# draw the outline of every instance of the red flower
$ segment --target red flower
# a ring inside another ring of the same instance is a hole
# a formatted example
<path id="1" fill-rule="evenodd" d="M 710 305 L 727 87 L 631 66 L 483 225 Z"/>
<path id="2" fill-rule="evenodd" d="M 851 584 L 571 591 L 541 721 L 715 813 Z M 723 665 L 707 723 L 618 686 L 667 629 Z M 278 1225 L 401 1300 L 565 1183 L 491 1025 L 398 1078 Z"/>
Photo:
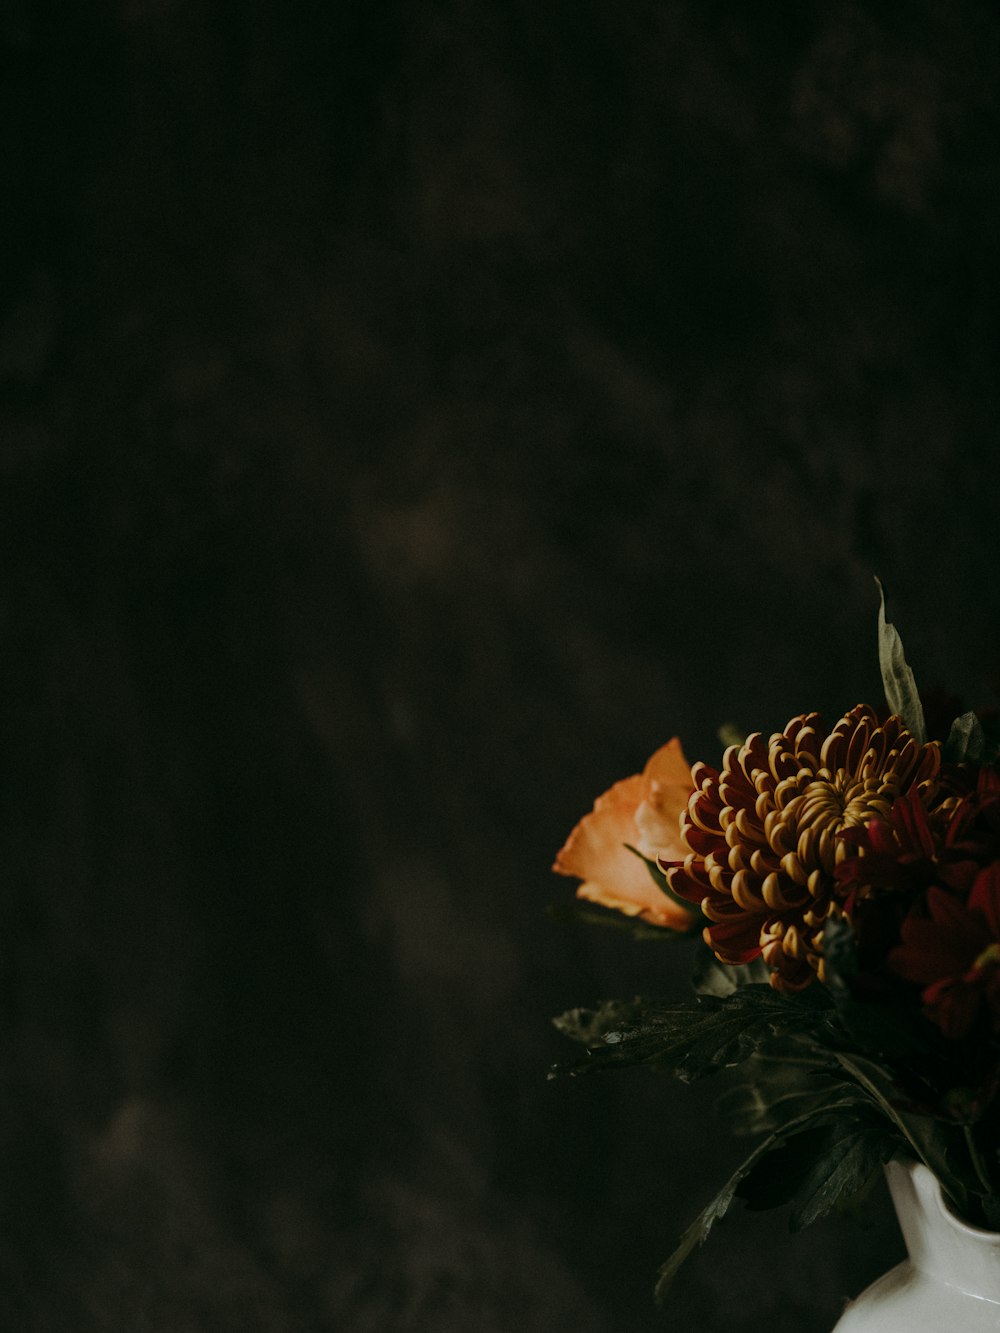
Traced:
<path id="1" fill-rule="evenodd" d="M 863 974 L 871 976 L 882 966 L 890 949 L 900 942 L 900 925 L 916 902 L 923 902 L 932 887 L 950 892 L 960 902 L 966 902 L 979 871 L 1000 861 L 1000 775 L 991 767 L 976 770 L 953 765 L 941 771 L 938 790 L 932 793 L 912 788 L 894 804 L 887 820 L 871 821 L 846 833 L 848 854 L 834 870 L 844 907 L 855 928 Z"/>
<path id="2" fill-rule="evenodd" d="M 988 1015 L 995 1031 L 1000 1032 L 1000 863 L 995 862 L 977 872 L 967 900 L 934 885 L 927 892 L 923 908 L 914 908 L 901 924 L 901 944 L 888 954 L 889 969 L 901 978 L 924 987 L 922 997 L 927 1015 L 949 1038 L 959 1039 L 968 1033 L 983 1014 Z"/>
<path id="3" fill-rule="evenodd" d="M 941 854 L 944 882 L 961 891 L 967 891 L 979 868 L 1000 859 L 1000 774 L 991 766 L 979 770 L 975 789 L 962 795 L 951 812 Z"/>

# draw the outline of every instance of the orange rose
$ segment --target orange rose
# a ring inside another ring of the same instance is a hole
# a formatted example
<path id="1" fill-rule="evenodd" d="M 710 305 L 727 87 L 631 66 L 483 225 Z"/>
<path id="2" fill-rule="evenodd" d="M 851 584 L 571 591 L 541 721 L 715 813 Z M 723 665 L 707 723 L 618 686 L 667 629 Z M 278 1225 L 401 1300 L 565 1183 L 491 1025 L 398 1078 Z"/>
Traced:
<path id="1" fill-rule="evenodd" d="M 655 863 L 657 857 L 681 861 L 690 851 L 681 835 L 679 821 L 693 789 L 690 767 L 676 737 L 651 756 L 642 773 L 620 781 L 596 800 L 593 810 L 576 825 L 557 857 L 553 869 L 558 873 L 582 879 L 576 896 L 677 931 L 689 928 L 693 911 L 677 903 L 659 889 L 646 865 L 625 844 L 631 845 Z"/>

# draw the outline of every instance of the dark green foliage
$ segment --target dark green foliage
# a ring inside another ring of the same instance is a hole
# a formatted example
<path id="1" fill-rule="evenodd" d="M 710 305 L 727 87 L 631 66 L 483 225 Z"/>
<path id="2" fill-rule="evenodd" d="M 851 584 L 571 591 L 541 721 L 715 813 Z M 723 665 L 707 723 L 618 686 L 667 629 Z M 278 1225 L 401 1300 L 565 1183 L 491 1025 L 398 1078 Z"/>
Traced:
<path id="1" fill-rule="evenodd" d="M 742 1071 L 746 1079 L 725 1091 L 718 1100 L 717 1111 L 735 1136 L 750 1136 L 775 1132 L 789 1122 L 819 1111 L 832 1102 L 855 1096 L 860 1104 L 865 1100 L 855 1082 L 846 1075 L 832 1054 L 810 1042 L 803 1041 L 790 1048 L 786 1042 L 777 1042 L 775 1050 L 761 1049 L 747 1062 Z"/>
<path id="2" fill-rule="evenodd" d="M 706 945 L 698 953 L 692 971 L 692 984 L 697 994 L 726 997 L 747 984 L 768 984 L 770 972 L 761 958 L 744 965 L 727 965 L 720 962 Z"/>
<path id="3" fill-rule="evenodd" d="M 950 761 L 982 764 L 995 763 L 1000 755 L 1000 737 L 997 733 L 996 720 L 988 716 L 985 723 L 976 712 L 969 710 L 954 720 L 943 750 L 944 758 Z"/>
<path id="4" fill-rule="evenodd" d="M 795 1232 L 865 1190 L 875 1172 L 903 1145 L 903 1139 L 875 1112 L 858 1099 L 850 1097 L 833 1111 L 819 1109 L 812 1113 L 805 1129 L 787 1138 L 760 1160 L 741 1182 L 736 1192 L 749 1209 L 758 1210 L 793 1203 L 789 1226 Z"/>
<path id="5" fill-rule="evenodd" d="M 807 1169 L 808 1154 L 795 1154 L 795 1161 L 802 1160 L 798 1178 L 787 1193 L 784 1188 L 777 1188 L 774 1201 L 760 1205 L 769 1208 L 801 1191 L 802 1197 L 793 1216 L 793 1224 L 802 1227 L 864 1187 L 879 1164 L 890 1156 L 895 1148 L 885 1130 L 851 1134 L 849 1127 L 855 1123 L 857 1107 L 853 1099 L 830 1103 L 819 1115 L 808 1113 L 791 1121 L 760 1144 L 741 1165 L 683 1235 L 677 1248 L 661 1269 L 655 1291 L 657 1301 L 662 1303 L 677 1272 L 684 1261 L 707 1237 L 715 1223 L 725 1216 L 733 1201 L 763 1162 L 770 1164 L 775 1154 L 789 1141 L 822 1121 L 830 1125 L 843 1125 L 843 1133 L 831 1136 L 830 1150 L 814 1161 L 813 1170 Z M 837 1155 L 845 1148 L 847 1161 L 841 1167 Z"/>
<path id="6" fill-rule="evenodd" d="M 946 759 L 955 762 L 981 762 L 986 746 L 986 737 L 981 723 L 975 711 L 968 711 L 953 721 L 943 752 Z"/>
<path id="7" fill-rule="evenodd" d="M 575 1008 L 554 1019 L 553 1023 L 560 1032 L 590 1049 L 601 1048 L 608 1032 L 621 1026 L 640 1021 L 644 1010 L 643 1001 L 604 1001 L 595 1009 Z"/>
<path id="8" fill-rule="evenodd" d="M 830 1006 L 821 995 L 788 997 L 762 985 L 751 984 L 725 997 L 702 995 L 688 1001 L 638 1000 L 625 1009 L 617 1001 L 602 1005 L 597 1011 L 575 1010 L 555 1021 L 560 1030 L 589 1046 L 588 1060 L 553 1072 L 574 1075 L 625 1065 L 656 1063 L 688 1082 L 740 1063 L 775 1036 L 815 1031 L 827 1024 Z M 603 1045 L 593 1044 L 593 1032 L 601 1032 Z"/>
<path id="9" fill-rule="evenodd" d="M 545 912 L 550 920 L 560 923 L 572 922 L 603 927 L 629 934 L 637 941 L 658 943 L 662 944 L 681 941 L 689 942 L 692 932 L 675 930 L 650 924 L 639 917 L 630 917 L 619 911 L 578 900 L 550 905 Z"/>
<path id="10" fill-rule="evenodd" d="M 923 709 L 912 670 L 907 664 L 900 636 L 894 625 L 887 621 L 885 592 L 880 581 L 876 579 L 880 595 L 880 605 L 878 621 L 878 638 L 879 660 L 886 700 L 891 712 L 899 716 L 916 739 L 922 743 L 926 740 L 926 731 Z"/>

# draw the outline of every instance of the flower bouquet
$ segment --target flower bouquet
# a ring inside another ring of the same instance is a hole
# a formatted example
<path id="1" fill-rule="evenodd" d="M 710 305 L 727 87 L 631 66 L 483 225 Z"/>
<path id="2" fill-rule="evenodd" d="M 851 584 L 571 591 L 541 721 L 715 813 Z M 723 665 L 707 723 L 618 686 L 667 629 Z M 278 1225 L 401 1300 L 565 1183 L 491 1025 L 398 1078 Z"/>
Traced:
<path id="1" fill-rule="evenodd" d="M 878 649 L 887 707 L 856 706 L 829 727 L 816 713 L 797 716 L 769 739 L 757 732 L 727 747 L 719 769 L 701 761 L 690 767 L 676 738 L 653 754 L 643 773 L 615 784 L 571 833 L 553 869 L 581 880 L 576 895 L 596 906 L 582 909 L 659 939 L 688 939 L 695 953 L 691 999 L 639 998 L 570 1011 L 555 1021 L 558 1029 L 587 1048 L 583 1060 L 552 1072 L 573 1075 L 639 1063 L 660 1066 L 687 1082 L 739 1066 L 738 1080 L 721 1097 L 718 1110 L 732 1131 L 758 1140 L 744 1161 L 687 1230 L 661 1271 L 656 1294 L 661 1301 L 679 1266 L 739 1197 L 753 1209 L 790 1205 L 793 1230 L 858 1196 L 901 1153 L 931 1169 L 952 1212 L 973 1226 L 1000 1231 L 1000 773 L 1000 729 L 992 712 L 964 712 L 949 724 L 939 701 L 922 700 L 882 596 L 878 619 Z"/>

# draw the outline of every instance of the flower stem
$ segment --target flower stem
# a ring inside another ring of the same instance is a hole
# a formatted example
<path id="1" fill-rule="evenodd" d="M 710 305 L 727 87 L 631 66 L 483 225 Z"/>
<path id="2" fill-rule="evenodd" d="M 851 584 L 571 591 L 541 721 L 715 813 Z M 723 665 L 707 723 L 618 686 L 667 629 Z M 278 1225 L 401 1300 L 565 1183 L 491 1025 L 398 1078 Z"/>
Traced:
<path id="1" fill-rule="evenodd" d="M 975 1141 L 972 1126 L 966 1122 L 963 1126 L 963 1131 L 969 1155 L 978 1178 L 987 1196 L 993 1195 L 994 1191 L 984 1162 Z"/>

